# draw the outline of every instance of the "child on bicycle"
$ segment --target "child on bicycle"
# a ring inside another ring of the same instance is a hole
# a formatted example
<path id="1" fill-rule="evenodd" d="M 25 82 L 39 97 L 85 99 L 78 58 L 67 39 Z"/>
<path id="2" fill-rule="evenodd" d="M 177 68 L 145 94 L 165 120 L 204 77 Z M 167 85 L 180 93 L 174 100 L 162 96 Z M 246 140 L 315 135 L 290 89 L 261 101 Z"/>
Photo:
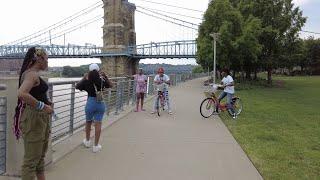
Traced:
<path id="1" fill-rule="evenodd" d="M 168 75 L 164 74 L 164 70 L 161 66 L 158 70 L 158 74 L 156 75 L 154 79 L 154 83 L 157 85 L 159 85 L 163 83 L 165 83 L 168 86 L 165 87 L 168 87 L 169 84 L 170 86 L 170 79 Z M 168 113 L 171 115 L 172 113 L 169 100 L 168 88 L 164 88 L 166 89 L 164 91 L 165 97 L 165 101 L 168 109 Z M 157 101 L 157 98 L 155 98 L 153 107 L 153 111 L 150 113 L 153 114 L 156 112 Z"/>
<path id="2" fill-rule="evenodd" d="M 223 85 L 224 90 L 220 95 L 218 99 L 220 104 L 220 102 L 223 98 L 227 96 L 227 104 L 228 110 L 230 110 L 234 115 L 234 110 L 232 104 L 232 99 L 235 92 L 234 87 L 234 81 L 232 77 L 231 75 L 230 77 L 229 70 L 227 69 L 223 69 L 221 74 L 223 78 L 221 82 L 221 85 Z M 218 112 L 218 107 L 216 107 L 216 112 Z"/>

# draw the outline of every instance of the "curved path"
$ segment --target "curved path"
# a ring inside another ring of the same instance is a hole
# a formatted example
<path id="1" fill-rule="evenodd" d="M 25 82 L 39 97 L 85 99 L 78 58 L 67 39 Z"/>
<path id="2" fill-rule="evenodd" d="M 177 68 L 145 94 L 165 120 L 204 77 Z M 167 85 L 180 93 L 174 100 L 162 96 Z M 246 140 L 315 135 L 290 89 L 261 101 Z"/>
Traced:
<path id="1" fill-rule="evenodd" d="M 225 126 L 218 117 L 206 119 L 202 118 L 199 113 L 199 105 L 203 97 L 203 93 L 202 83 L 205 79 L 195 79 L 179 85 L 170 90 L 170 94 L 173 106 L 174 115 L 163 114 L 160 118 L 149 113 L 151 109 L 151 101 L 146 104 L 147 112 L 130 113 L 122 119 L 114 124 L 103 132 L 101 142 L 103 148 L 101 152 L 95 154 L 90 151 L 93 149 L 86 149 L 82 146 L 77 149 L 50 167 L 46 172 L 48 180 L 164 180 L 211 180 L 238 179 L 248 180 L 263 179 L 240 147 Z"/>

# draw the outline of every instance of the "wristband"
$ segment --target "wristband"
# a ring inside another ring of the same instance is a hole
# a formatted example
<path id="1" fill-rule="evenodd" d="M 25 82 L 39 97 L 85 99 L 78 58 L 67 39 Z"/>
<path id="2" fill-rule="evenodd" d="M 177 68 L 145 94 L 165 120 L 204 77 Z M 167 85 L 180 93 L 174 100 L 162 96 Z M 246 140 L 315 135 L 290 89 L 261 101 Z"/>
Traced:
<path id="1" fill-rule="evenodd" d="M 43 110 L 45 106 L 44 102 L 41 102 L 41 105 L 40 110 Z"/>
<path id="2" fill-rule="evenodd" d="M 38 101 L 36 109 L 39 110 L 43 110 L 45 106 L 44 102 L 40 101 Z"/>

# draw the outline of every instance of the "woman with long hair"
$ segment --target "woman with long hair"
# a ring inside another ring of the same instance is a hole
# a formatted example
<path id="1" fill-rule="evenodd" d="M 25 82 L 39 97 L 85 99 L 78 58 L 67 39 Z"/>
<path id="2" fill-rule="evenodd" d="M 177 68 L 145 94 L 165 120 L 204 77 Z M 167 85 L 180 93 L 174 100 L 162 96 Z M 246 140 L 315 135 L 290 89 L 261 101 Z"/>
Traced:
<path id="1" fill-rule="evenodd" d="M 105 73 L 101 71 L 97 64 L 91 64 L 89 67 L 89 73 L 85 75 L 83 79 L 76 85 L 76 89 L 78 89 L 81 91 L 86 91 L 88 94 L 87 102 L 85 107 L 86 121 L 85 129 L 86 133 L 86 137 L 83 141 L 84 146 L 88 148 L 91 146 L 90 138 L 90 134 L 92 122 L 94 122 L 95 130 L 95 141 L 93 147 L 93 152 L 95 153 L 101 151 L 102 147 L 99 143 L 100 136 L 101 132 L 101 126 L 106 107 L 103 101 L 99 96 L 101 92 L 105 88 L 111 88 L 112 85 Z"/>
<path id="2" fill-rule="evenodd" d="M 48 55 L 44 49 L 37 47 L 31 47 L 26 54 L 20 72 L 18 90 L 18 104 L 16 108 L 16 112 L 14 118 L 14 132 L 18 140 L 22 134 L 24 142 L 24 156 L 21 174 L 23 180 L 33 180 L 36 176 L 38 180 L 45 180 L 44 169 L 44 160 L 48 145 L 50 129 L 50 118 L 53 111 L 52 104 L 47 97 L 48 85 L 40 76 L 40 71 L 45 71 L 48 67 Z"/>

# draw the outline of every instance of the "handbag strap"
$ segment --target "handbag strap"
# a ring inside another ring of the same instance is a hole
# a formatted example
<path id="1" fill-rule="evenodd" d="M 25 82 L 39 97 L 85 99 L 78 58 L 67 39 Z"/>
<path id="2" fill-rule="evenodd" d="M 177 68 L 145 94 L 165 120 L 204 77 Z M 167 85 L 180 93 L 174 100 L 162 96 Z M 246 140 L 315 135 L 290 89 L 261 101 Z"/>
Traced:
<path id="1" fill-rule="evenodd" d="M 102 88 L 103 84 L 101 78 L 100 79 L 101 84 L 100 88 L 101 86 L 100 91 L 104 90 L 103 89 L 103 86 Z M 96 85 L 93 83 L 94 87 L 96 92 L 98 92 Z"/>

